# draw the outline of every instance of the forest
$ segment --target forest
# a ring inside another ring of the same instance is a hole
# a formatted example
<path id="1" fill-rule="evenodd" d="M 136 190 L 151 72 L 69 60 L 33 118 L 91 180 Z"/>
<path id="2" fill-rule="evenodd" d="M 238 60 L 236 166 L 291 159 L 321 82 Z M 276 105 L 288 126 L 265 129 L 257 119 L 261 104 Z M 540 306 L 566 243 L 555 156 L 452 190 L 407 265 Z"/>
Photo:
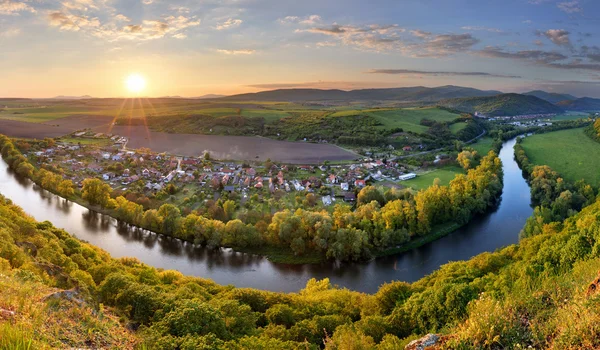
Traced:
<path id="1" fill-rule="evenodd" d="M 98 179 L 85 179 L 81 190 L 76 189 L 71 180 L 65 180 L 59 175 L 45 169 L 35 169 L 7 137 L 0 137 L 0 152 L 11 168 L 21 175 L 29 177 L 46 189 L 69 199 L 80 199 L 93 208 L 101 210 L 124 222 L 211 248 L 226 247 L 243 250 L 265 247 L 278 247 L 288 250 L 298 256 L 308 253 L 317 253 L 329 259 L 358 261 L 369 259 L 391 248 L 396 248 L 414 238 L 426 236 L 442 226 L 466 224 L 473 216 L 483 213 L 495 204 L 502 190 L 502 164 L 494 151 L 467 166 L 468 174 L 459 174 L 446 186 L 434 185 L 417 192 L 389 190 L 384 193 L 374 186 L 367 186 L 358 193 L 355 211 L 346 205 L 337 204 L 332 212 L 306 209 L 286 210 L 273 213 L 265 213 L 254 210 L 251 205 L 244 211 L 236 212 L 236 202 L 229 200 L 217 201 L 201 212 L 197 211 L 184 215 L 176 205 L 164 204 L 157 209 L 144 210 L 143 206 L 122 196 L 113 197 L 111 187 Z"/>

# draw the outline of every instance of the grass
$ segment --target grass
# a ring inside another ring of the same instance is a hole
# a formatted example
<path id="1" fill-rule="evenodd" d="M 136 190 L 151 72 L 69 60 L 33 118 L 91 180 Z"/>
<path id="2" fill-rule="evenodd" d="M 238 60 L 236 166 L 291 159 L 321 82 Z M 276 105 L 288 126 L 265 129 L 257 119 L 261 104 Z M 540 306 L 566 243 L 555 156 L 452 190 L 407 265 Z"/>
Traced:
<path id="1" fill-rule="evenodd" d="M 552 118 L 553 121 L 574 120 L 579 119 L 585 118 L 584 119 L 589 117 L 589 113 L 577 112 L 569 112 L 567 113 L 558 115 Z"/>
<path id="2" fill-rule="evenodd" d="M 381 124 L 378 128 L 383 129 L 401 128 L 405 131 L 411 131 L 419 133 L 423 133 L 427 131 L 428 127 L 420 124 L 421 120 L 426 119 L 442 122 L 449 122 L 455 120 L 459 115 L 440 109 L 433 107 L 427 107 L 423 108 L 384 109 L 351 110 L 341 111 L 331 114 L 332 117 L 359 115 L 368 115 L 373 117 Z"/>
<path id="3" fill-rule="evenodd" d="M 77 144 L 88 145 L 107 146 L 112 144 L 114 142 L 109 139 L 105 138 L 100 139 L 90 138 L 76 138 L 64 137 L 60 139 L 60 141 L 68 143 Z"/>
<path id="4" fill-rule="evenodd" d="M 584 134 L 584 128 L 579 128 L 534 135 L 524 139 L 522 144 L 531 163 L 537 165 L 547 165 L 557 172 L 568 181 L 573 182 L 583 179 L 588 183 L 596 187 L 600 186 L 600 147 L 600 143 L 594 141 Z"/>
<path id="5" fill-rule="evenodd" d="M 207 108 L 205 109 L 199 109 L 192 111 L 197 113 L 210 115 L 215 117 L 239 115 L 250 118 L 258 117 L 262 117 L 268 122 L 276 121 L 282 118 L 290 116 L 287 112 L 279 110 L 263 109 L 253 109 L 243 108 L 238 110 L 237 108 Z"/>
<path id="6" fill-rule="evenodd" d="M 467 123 L 463 122 L 458 122 L 460 123 L 455 123 L 450 125 L 449 127 L 450 131 L 454 134 L 456 134 L 467 127 Z"/>
<path id="7" fill-rule="evenodd" d="M 477 141 L 478 142 L 468 145 L 468 146 L 476 150 L 482 156 L 487 154 L 492 148 L 493 142 L 495 141 L 491 137 L 485 136 L 481 138 Z"/>
<path id="8" fill-rule="evenodd" d="M 431 186 L 436 178 L 440 179 L 440 185 L 448 185 L 453 178 L 459 173 L 464 173 L 463 167 L 455 166 L 447 166 L 445 167 L 436 169 L 426 173 L 420 174 L 415 178 L 410 180 L 403 181 L 399 182 L 406 187 L 410 187 L 416 190 L 419 190 L 427 188 Z"/>

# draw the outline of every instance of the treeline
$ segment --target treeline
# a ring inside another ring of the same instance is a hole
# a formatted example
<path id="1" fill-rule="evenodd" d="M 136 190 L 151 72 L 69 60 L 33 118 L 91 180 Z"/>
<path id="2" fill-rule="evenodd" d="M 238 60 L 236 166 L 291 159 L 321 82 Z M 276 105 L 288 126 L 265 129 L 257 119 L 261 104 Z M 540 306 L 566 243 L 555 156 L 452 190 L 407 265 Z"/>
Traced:
<path id="1" fill-rule="evenodd" d="M 523 134 L 532 133 L 546 133 L 561 130 L 585 127 L 590 124 L 590 120 L 580 119 L 575 120 L 555 121 L 549 126 L 536 126 L 521 128 L 510 125 L 498 125 L 494 127 L 492 131 L 490 131 L 490 137 L 499 138 L 504 141 L 511 139 Z"/>
<path id="2" fill-rule="evenodd" d="M 596 190 L 590 185 L 583 180 L 572 183 L 566 181 L 556 172 L 546 165 L 538 166 L 531 164 L 521 143 L 523 139 L 518 138 L 514 148 L 515 150 L 515 158 L 528 181 L 531 189 L 531 200 L 535 207 L 533 216 L 529 218 L 521 233 L 521 237 L 528 237 L 541 232 L 544 225 L 554 222 L 559 222 L 573 215 L 596 200 Z"/>
<path id="3" fill-rule="evenodd" d="M 113 259 L 103 250 L 78 240 L 47 222 L 36 222 L 0 195 L 0 308 L 15 311 L 16 316 L 9 320 L 0 319 L 0 342 L 8 348 L 22 348 L 17 344 L 30 344 L 29 348 L 88 348 L 191 349 L 328 349 L 402 349 L 410 341 L 431 332 L 443 335 L 440 347 L 448 349 L 482 348 L 588 349 L 600 347 L 600 315 L 598 285 L 592 282 L 597 276 L 600 263 L 597 252 L 600 248 L 600 202 L 590 205 L 566 221 L 544 225 L 539 232 L 513 245 L 491 253 L 484 253 L 465 261 L 451 262 L 415 283 L 393 282 L 384 284 L 372 295 L 334 288 L 327 280 L 310 280 L 302 291 L 288 294 L 218 285 L 207 279 L 185 276 L 176 271 L 157 269 L 146 265 L 133 258 Z M 47 290 L 56 293 L 50 298 L 42 294 Z M 135 338 L 125 344 L 123 339 Z"/>
<path id="4" fill-rule="evenodd" d="M 585 130 L 586 135 L 587 135 L 594 140 L 598 142 L 600 142 L 600 118 L 597 118 L 594 123 L 589 125 Z"/>
<path id="5" fill-rule="evenodd" d="M 475 215 L 482 213 L 495 204 L 502 189 L 502 164 L 494 151 L 483 158 L 477 167 L 469 170 L 467 174 L 460 174 L 447 186 L 434 185 L 417 193 L 389 191 L 385 193 L 370 185 L 358 193 L 358 206 L 353 212 L 348 205 L 335 205 L 333 212 L 298 209 L 294 211 L 286 210 L 266 215 L 247 210 L 236 211 L 236 202 L 227 200 L 204 210 L 184 215 L 178 207 L 171 204 L 164 204 L 157 209 L 144 210 L 143 206 L 122 196 L 113 197 L 112 188 L 99 179 L 85 179 L 82 185 L 81 198 L 96 208 L 100 208 L 116 218 L 126 223 L 209 247 L 230 247 L 240 249 L 265 246 L 278 247 L 290 250 L 297 256 L 310 252 L 317 252 L 331 259 L 344 260 L 362 260 L 371 258 L 375 253 L 407 242 L 412 238 L 429 234 L 437 225 L 454 223 L 465 224 Z M 32 177 L 38 181 L 49 177 L 47 170 L 32 171 Z M 8 138 L 2 138 L 3 148 L 15 150 Z M 21 154 L 18 165 L 28 161 Z M 14 150 L 10 152 L 13 157 L 17 157 Z"/>

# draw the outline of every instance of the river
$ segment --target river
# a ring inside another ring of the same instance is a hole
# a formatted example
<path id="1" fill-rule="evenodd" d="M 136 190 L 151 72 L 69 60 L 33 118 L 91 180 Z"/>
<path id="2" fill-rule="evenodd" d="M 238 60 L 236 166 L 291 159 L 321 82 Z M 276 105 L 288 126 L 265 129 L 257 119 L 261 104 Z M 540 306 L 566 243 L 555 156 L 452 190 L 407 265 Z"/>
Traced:
<path id="1" fill-rule="evenodd" d="M 294 292 L 302 289 L 310 278 L 329 278 L 333 284 L 354 290 L 374 293 L 382 283 L 397 280 L 412 282 L 432 272 L 447 262 L 468 259 L 482 252 L 491 251 L 518 242 L 518 235 L 526 220 L 532 213 L 529 187 L 513 157 L 514 139 L 504 143 L 500 155 L 504 171 L 504 187 L 500 203 L 495 209 L 474 220 L 462 228 L 440 239 L 408 252 L 363 263 L 338 263 L 330 262 L 317 265 L 297 265 L 275 264 L 260 256 L 235 252 L 228 249 L 216 251 L 195 247 L 191 244 L 143 230 L 129 228 L 110 217 L 90 211 L 86 208 L 45 191 L 31 181 L 15 176 L 4 161 L 0 161 L 0 193 L 14 202 L 39 221 L 49 221 L 79 238 L 104 249 L 115 257 L 131 256 L 155 267 L 178 270 L 185 274 L 211 279 L 220 284 L 254 288 L 275 291 Z"/>

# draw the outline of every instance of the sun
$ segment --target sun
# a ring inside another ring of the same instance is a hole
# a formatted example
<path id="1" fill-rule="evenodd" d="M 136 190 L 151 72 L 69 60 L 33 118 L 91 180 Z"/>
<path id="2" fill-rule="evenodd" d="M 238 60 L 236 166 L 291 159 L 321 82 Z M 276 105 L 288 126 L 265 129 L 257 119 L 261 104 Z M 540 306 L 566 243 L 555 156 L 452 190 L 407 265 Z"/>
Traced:
<path id="1" fill-rule="evenodd" d="M 144 77 L 138 74 L 131 74 L 126 78 L 125 83 L 126 87 L 129 92 L 138 94 L 144 90 L 146 86 L 146 81 Z"/>

